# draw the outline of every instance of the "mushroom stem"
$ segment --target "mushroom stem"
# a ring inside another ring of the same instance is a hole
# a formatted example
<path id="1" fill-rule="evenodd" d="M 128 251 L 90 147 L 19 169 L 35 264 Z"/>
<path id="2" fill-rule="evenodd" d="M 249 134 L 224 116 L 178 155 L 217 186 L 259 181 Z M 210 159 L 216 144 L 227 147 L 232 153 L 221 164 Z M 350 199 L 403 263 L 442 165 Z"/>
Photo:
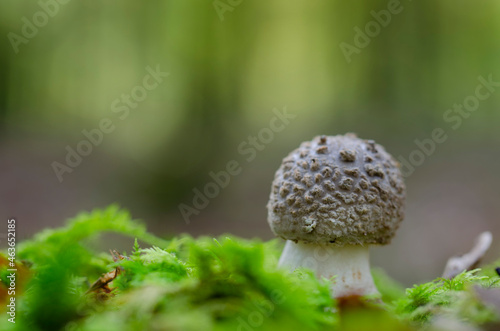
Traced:
<path id="1" fill-rule="evenodd" d="M 351 245 L 340 246 L 312 243 L 296 243 L 287 240 L 278 264 L 281 267 L 288 267 L 292 270 L 303 267 L 313 270 L 318 278 L 323 277 L 329 279 L 336 275 L 331 287 L 331 293 L 332 297 L 343 297 L 357 295 L 365 296 L 368 295 L 376 295 L 379 293 L 376 288 L 370 271 L 369 254 L 369 246 Z"/>

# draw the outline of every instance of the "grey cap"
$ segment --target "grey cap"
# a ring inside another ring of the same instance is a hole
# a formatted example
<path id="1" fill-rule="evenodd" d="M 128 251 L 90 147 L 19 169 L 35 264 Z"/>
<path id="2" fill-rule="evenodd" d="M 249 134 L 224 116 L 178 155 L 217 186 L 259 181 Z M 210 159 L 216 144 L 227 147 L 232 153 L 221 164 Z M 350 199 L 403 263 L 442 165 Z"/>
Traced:
<path id="1" fill-rule="evenodd" d="M 268 205 L 268 221 L 273 232 L 284 239 L 305 242 L 330 243 L 338 245 L 353 244 L 386 244 L 391 240 L 404 217 L 405 188 L 402 175 L 399 169 L 399 163 L 379 145 L 372 140 L 363 140 L 352 134 L 332 136 L 317 136 L 312 141 L 302 143 L 299 148 L 293 151 L 285 158 L 275 175 Z"/>

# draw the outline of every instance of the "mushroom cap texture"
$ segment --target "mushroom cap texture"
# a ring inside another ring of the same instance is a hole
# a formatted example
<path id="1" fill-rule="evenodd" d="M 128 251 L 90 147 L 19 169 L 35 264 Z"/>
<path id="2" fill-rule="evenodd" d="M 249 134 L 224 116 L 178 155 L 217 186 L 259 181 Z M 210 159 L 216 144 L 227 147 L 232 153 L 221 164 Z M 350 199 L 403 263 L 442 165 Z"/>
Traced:
<path id="1" fill-rule="evenodd" d="M 298 242 L 343 245 L 385 244 L 389 243 L 404 217 L 405 187 L 398 162 L 379 145 L 372 140 L 363 140 L 352 134 L 332 136 L 318 136 L 309 142 L 305 142 L 283 159 L 282 163 L 275 175 L 268 205 L 268 221 L 273 232 L 284 239 Z"/>

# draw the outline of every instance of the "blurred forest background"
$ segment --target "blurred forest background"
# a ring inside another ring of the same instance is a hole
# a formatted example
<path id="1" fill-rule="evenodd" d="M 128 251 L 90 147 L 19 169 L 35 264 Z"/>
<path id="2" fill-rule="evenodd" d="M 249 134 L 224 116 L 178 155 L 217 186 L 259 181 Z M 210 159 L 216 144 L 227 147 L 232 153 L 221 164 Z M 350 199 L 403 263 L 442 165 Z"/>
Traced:
<path id="1" fill-rule="evenodd" d="M 500 3 L 496 1 L 401 1 L 398 13 L 375 35 L 347 61 L 340 45 L 346 43 L 355 46 L 356 27 L 365 32 L 366 24 L 375 20 L 372 11 L 386 10 L 392 1 L 215 1 L 62 1 L 52 8 L 52 15 L 38 13 L 55 0 L 28 1 L 6 0 L 0 1 L 0 148 L 0 215 L 18 218 L 18 239 L 27 238 L 44 228 L 58 226 L 78 212 L 117 203 L 130 210 L 134 217 L 145 220 L 152 232 L 166 236 L 187 233 L 197 236 L 229 233 L 244 237 L 273 238 L 266 221 L 266 206 L 273 177 L 283 158 L 303 141 L 320 134 L 334 135 L 355 131 L 360 137 L 374 139 L 396 157 L 407 157 L 418 148 L 414 141 L 430 138 L 435 128 L 442 128 L 448 137 L 407 179 L 407 216 L 391 245 L 373 249 L 373 265 L 383 267 L 389 274 L 407 285 L 440 275 L 449 256 L 466 252 L 480 232 L 491 229 L 496 241 L 486 259 L 492 259 L 500 254 L 500 132 L 500 89 L 481 101 L 457 129 L 443 119 L 445 112 L 475 93 L 479 76 L 500 82 Z M 193 188 L 201 189 L 212 180 L 208 173 L 223 170 L 229 160 L 237 160 L 243 170 L 187 225 L 178 208 L 180 203 L 192 206 Z M 81 131 L 96 129 L 103 118 L 111 118 L 115 127 L 71 173 L 65 173 L 60 183 L 51 164 L 65 161 L 67 145 L 74 149 L 85 137 Z M 297 117 L 248 163 L 237 146 L 268 126 L 274 110 L 285 108 Z M 114 101 L 141 84 L 149 66 L 170 74 L 122 120 L 112 109 Z M 26 21 L 39 24 L 36 34 L 27 28 L 29 38 L 22 37 Z M 24 39 L 13 46 L 13 33 Z"/>

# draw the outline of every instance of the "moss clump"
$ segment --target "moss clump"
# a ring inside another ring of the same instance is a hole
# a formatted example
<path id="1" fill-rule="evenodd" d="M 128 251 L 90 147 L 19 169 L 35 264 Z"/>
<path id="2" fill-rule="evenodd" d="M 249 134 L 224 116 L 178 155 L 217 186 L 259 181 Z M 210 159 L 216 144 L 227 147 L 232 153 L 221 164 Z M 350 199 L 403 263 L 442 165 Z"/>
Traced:
<path id="1" fill-rule="evenodd" d="M 498 321 L 499 315 L 493 309 L 482 302 L 475 290 L 476 287 L 487 288 L 491 289 L 500 286 L 500 280 L 497 274 L 491 277 L 479 274 L 480 268 L 475 270 L 463 272 L 452 279 L 439 278 L 431 282 L 418 285 L 406 290 L 406 295 L 402 298 L 394 302 L 392 307 L 394 311 L 399 317 L 413 322 L 417 325 L 423 325 L 431 321 L 434 316 L 445 316 L 449 318 L 464 321 L 470 324 L 479 325 Z"/>
<path id="2" fill-rule="evenodd" d="M 196 239 L 186 236 L 164 240 L 147 233 L 144 227 L 115 205 L 106 209 L 78 215 L 63 228 L 43 231 L 32 239 L 18 245 L 18 257 L 27 267 L 19 268 L 22 277 L 29 280 L 16 294 L 16 324 L 11 323 L 5 318 L 0 320 L 0 329 L 5 330 L 239 330 L 369 330 L 374 325 L 383 330 L 411 330 L 432 324 L 436 316 L 446 316 L 478 326 L 499 321 L 497 313 L 481 301 L 474 291 L 475 286 L 486 288 L 496 287 L 499 283 L 498 275 L 476 270 L 464 273 L 451 280 L 440 279 L 405 290 L 381 271 L 374 271 L 374 279 L 385 303 L 366 303 L 358 298 L 351 302 L 336 302 L 330 298 L 329 280 L 319 280 L 309 271 L 304 269 L 289 273 L 276 267 L 281 248 L 277 240 L 266 242 L 224 236 L 218 239 L 204 237 Z M 104 231 L 113 231 L 136 239 L 130 254 L 116 253 L 114 259 L 108 254 L 93 252 L 88 242 Z M 6 265 L 0 264 L 1 291 L 6 289 Z M 0 299 L 3 307 L 8 296 L 2 295 Z M 146 248 L 140 248 L 137 238 Z"/>

